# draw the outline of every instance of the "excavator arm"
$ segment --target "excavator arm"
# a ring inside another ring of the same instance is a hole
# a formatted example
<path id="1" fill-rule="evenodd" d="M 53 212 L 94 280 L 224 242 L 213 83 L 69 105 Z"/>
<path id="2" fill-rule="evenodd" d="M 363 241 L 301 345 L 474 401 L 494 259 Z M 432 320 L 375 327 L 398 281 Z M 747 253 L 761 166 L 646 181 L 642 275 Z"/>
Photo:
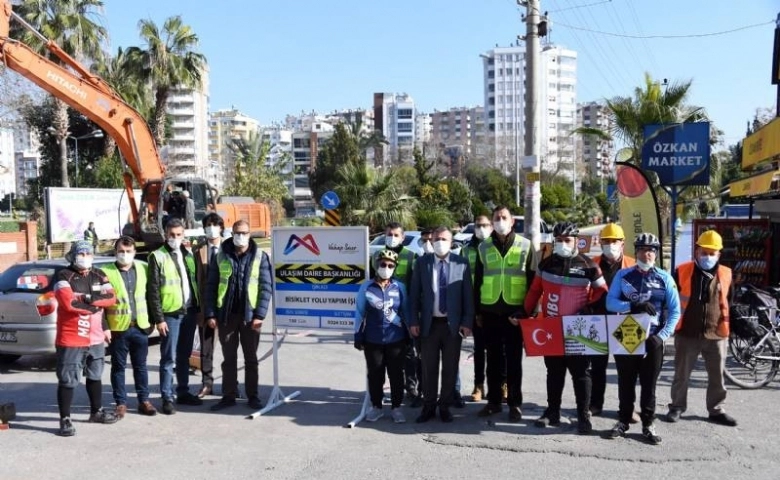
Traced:
<path id="1" fill-rule="evenodd" d="M 58 45 L 42 36 L 13 12 L 9 0 L 0 0 L 1 9 L 0 22 L 0 59 L 9 68 L 25 77 L 88 118 L 114 139 L 132 175 L 145 190 L 148 183 L 163 183 L 165 172 L 154 138 L 147 123 L 137 111 L 123 101 L 101 78 L 96 76 L 61 49 Z M 44 41 L 49 51 L 76 73 L 38 54 L 27 45 L 9 37 L 11 17 L 15 19 Z M 140 237 L 139 207 L 134 195 L 133 180 L 126 172 L 124 179 L 133 217 L 135 233 Z M 161 186 L 150 190 L 150 198 L 143 199 L 152 211 L 156 211 Z"/>

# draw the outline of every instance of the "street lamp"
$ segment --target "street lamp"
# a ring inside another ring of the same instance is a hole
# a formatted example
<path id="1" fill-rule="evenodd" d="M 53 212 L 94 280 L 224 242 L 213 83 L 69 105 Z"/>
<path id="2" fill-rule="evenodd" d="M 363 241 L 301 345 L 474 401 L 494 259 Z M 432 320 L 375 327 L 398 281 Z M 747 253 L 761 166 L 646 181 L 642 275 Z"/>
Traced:
<path id="1" fill-rule="evenodd" d="M 104 135 L 102 130 L 97 129 L 87 134 L 79 137 L 75 137 L 69 136 L 66 138 L 73 140 L 75 145 L 75 160 L 76 170 L 74 182 L 74 186 L 78 188 L 79 170 L 79 160 L 78 141 L 81 140 L 93 138 L 102 138 Z"/>

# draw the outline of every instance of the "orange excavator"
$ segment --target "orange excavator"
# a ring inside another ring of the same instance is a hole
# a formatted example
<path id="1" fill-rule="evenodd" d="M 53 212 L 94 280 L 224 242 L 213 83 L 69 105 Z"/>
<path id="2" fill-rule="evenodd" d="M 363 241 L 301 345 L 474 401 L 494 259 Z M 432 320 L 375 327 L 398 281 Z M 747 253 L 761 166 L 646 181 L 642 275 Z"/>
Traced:
<path id="1" fill-rule="evenodd" d="M 0 0 L 0 60 L 9 68 L 25 77 L 85 116 L 115 140 L 126 167 L 124 175 L 125 190 L 131 205 L 132 224 L 124 230 L 150 247 L 164 242 L 163 222 L 168 215 L 170 196 L 186 190 L 195 204 L 196 219 L 201 218 L 210 209 L 215 209 L 224 218 L 226 229 L 239 219 L 247 220 L 254 236 L 266 236 L 270 234 L 271 218 L 268 206 L 260 203 L 224 204 L 216 202 L 219 193 L 202 178 L 168 178 L 151 130 L 143 117 L 129 105 L 101 78 L 95 75 L 69 55 L 58 45 L 44 36 L 13 11 L 9 0 Z M 62 66 L 37 53 L 27 45 L 10 37 L 10 22 L 12 18 L 40 39 L 49 51 L 62 62 Z M 133 186 L 134 179 L 140 185 L 142 192 L 140 203 L 135 197 Z"/>

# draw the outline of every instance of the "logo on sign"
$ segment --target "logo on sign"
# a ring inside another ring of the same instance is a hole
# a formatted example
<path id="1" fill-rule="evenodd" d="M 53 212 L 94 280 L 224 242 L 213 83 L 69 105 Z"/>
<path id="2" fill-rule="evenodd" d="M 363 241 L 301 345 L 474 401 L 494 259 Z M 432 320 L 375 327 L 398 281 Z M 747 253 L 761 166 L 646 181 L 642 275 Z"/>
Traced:
<path id="1" fill-rule="evenodd" d="M 579 250 L 583 250 L 586 248 L 587 244 L 587 242 L 585 238 L 578 238 L 577 243 L 577 247 Z"/>
<path id="2" fill-rule="evenodd" d="M 305 248 L 315 255 L 320 255 L 320 250 L 312 234 L 308 234 L 301 238 L 294 234 L 289 238 L 284 251 L 284 255 L 288 255 L 301 246 Z"/>

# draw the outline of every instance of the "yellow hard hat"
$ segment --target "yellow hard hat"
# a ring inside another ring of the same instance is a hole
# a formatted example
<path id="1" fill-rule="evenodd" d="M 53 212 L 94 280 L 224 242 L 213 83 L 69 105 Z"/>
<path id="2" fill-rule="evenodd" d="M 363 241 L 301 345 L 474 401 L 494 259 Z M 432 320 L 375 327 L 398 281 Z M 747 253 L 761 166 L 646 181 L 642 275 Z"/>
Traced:
<path id="1" fill-rule="evenodd" d="M 716 250 L 723 250 L 723 243 L 722 238 L 720 234 L 714 230 L 709 230 L 702 233 L 697 240 L 696 245 L 705 248 Z"/>
<path id="2" fill-rule="evenodd" d="M 607 239 L 624 240 L 625 236 L 622 227 L 614 223 L 609 223 L 604 227 L 600 233 L 600 239 Z"/>

